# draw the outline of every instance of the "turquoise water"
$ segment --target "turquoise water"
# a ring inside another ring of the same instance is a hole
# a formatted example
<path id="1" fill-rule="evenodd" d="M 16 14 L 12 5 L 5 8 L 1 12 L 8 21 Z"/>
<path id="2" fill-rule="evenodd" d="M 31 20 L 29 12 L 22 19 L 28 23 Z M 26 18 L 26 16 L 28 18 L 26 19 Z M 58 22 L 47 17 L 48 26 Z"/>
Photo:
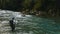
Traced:
<path id="1" fill-rule="evenodd" d="M 60 19 L 58 18 L 44 18 L 30 15 L 26 15 L 25 17 L 20 17 L 15 19 L 15 23 L 17 23 L 15 25 L 16 27 L 14 32 L 11 32 L 11 29 L 9 25 L 9 19 L 11 18 L 5 17 L 7 18 L 3 17 L 0 16 L 0 34 L 60 34 Z"/>
<path id="2" fill-rule="evenodd" d="M 18 23 L 16 24 L 16 29 L 15 29 L 15 32 L 11 32 L 11 27 L 9 31 L 9 27 L 7 27 L 8 25 L 6 25 L 4 27 L 1 27 L 1 28 L 4 28 L 5 27 L 6 28 L 5 30 L 2 29 L 3 31 L 1 32 L 1 34 L 5 34 L 6 33 L 6 34 L 60 34 L 60 26 L 58 20 L 55 19 L 51 19 L 51 18 L 41 18 L 41 17 L 32 16 L 32 17 L 25 17 L 25 18 L 20 18 L 20 22 L 18 18 Z M 7 30 L 5 31 L 5 30 Z M 7 27 L 7 28 L 6 27 Z M 20 29 L 21 28 L 21 29 Z M 25 33 L 24 32 L 25 32 Z"/>
<path id="3" fill-rule="evenodd" d="M 38 31 L 34 33 L 40 34 L 60 34 L 60 30 L 59 19 L 54 18 L 56 19 L 48 18 L 43 18 L 37 17 L 33 17 L 32 22 L 37 23 L 36 27 L 38 27 L 40 28 L 36 28 L 38 29 L 35 31 Z M 39 33 L 37 33 L 37 32 L 38 32 Z"/>
<path id="4" fill-rule="evenodd" d="M 33 32 L 33 34 L 60 34 L 60 30 L 59 19 L 57 18 L 44 18 L 33 16 L 28 18 L 26 19 L 28 20 L 22 21 L 26 23 L 24 24 L 29 24 L 23 27 L 25 28 L 27 28 L 25 29 Z M 24 19 L 23 18 L 23 20 L 24 20 Z"/>

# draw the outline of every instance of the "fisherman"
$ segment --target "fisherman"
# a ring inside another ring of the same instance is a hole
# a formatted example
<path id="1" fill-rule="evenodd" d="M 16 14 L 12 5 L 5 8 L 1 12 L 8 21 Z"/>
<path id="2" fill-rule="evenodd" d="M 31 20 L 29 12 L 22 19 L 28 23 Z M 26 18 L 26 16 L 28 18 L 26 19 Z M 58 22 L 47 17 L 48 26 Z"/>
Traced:
<path id="1" fill-rule="evenodd" d="M 10 25 L 10 26 L 13 32 L 15 29 L 15 27 L 14 18 L 11 18 L 13 19 L 9 21 Z"/>

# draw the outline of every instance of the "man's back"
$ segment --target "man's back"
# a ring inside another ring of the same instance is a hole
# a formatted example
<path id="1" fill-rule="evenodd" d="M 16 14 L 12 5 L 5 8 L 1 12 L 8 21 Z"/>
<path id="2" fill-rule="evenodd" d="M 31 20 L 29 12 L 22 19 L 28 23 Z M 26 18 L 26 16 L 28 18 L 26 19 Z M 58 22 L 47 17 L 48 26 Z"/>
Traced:
<path id="1" fill-rule="evenodd" d="M 15 29 L 14 19 L 13 19 L 9 21 L 11 29 L 12 29 L 13 32 Z"/>
<path id="2" fill-rule="evenodd" d="M 13 20 L 8 21 L 11 23 L 9 24 L 13 24 Z"/>

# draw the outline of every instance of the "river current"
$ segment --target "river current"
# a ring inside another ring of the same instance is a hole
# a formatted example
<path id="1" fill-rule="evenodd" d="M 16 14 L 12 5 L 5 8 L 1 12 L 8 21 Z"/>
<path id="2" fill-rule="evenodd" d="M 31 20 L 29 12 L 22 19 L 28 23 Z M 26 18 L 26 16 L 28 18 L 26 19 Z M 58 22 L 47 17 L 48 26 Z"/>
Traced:
<path id="1" fill-rule="evenodd" d="M 15 12 L 6 10 L 0 10 L 0 34 L 60 34 L 60 22 L 59 24 L 60 20 L 60 19 L 56 19 L 55 17 L 55 19 L 51 18 L 44 18 L 31 15 L 27 15 L 23 16 L 23 14 L 19 12 Z M 15 24 L 15 28 L 16 27 L 14 32 L 12 32 L 9 24 L 9 20 L 13 17 L 16 18 L 14 20 Z"/>

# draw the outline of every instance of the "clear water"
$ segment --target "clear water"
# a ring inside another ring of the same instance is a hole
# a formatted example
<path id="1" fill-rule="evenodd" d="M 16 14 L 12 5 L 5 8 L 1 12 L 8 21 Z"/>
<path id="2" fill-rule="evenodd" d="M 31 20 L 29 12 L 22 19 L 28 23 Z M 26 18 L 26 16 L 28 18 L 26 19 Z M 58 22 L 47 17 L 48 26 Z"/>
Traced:
<path id="1" fill-rule="evenodd" d="M 4 17 L 4 15 L 3 16 L 0 16 L 0 34 L 60 34 L 60 25 L 59 22 L 60 22 L 60 19 L 57 19 L 55 18 L 55 19 L 52 19 L 52 18 L 41 18 L 41 17 L 36 17 L 36 16 L 26 15 L 24 18 L 23 16 L 19 16 L 17 17 L 17 16 L 15 16 L 16 18 L 15 18 L 15 23 L 17 23 L 15 24 L 16 27 L 14 32 L 11 32 L 11 29 L 9 25 L 9 21 L 11 19 L 10 16 L 9 17 L 7 17 L 6 16 Z M 8 15 L 8 14 L 7 14 Z M 10 15 L 10 14 L 9 15 Z M 16 15 L 16 14 L 15 14 Z M 20 15 L 21 15 L 21 14 Z M 5 17 L 6 17 L 6 18 Z"/>

